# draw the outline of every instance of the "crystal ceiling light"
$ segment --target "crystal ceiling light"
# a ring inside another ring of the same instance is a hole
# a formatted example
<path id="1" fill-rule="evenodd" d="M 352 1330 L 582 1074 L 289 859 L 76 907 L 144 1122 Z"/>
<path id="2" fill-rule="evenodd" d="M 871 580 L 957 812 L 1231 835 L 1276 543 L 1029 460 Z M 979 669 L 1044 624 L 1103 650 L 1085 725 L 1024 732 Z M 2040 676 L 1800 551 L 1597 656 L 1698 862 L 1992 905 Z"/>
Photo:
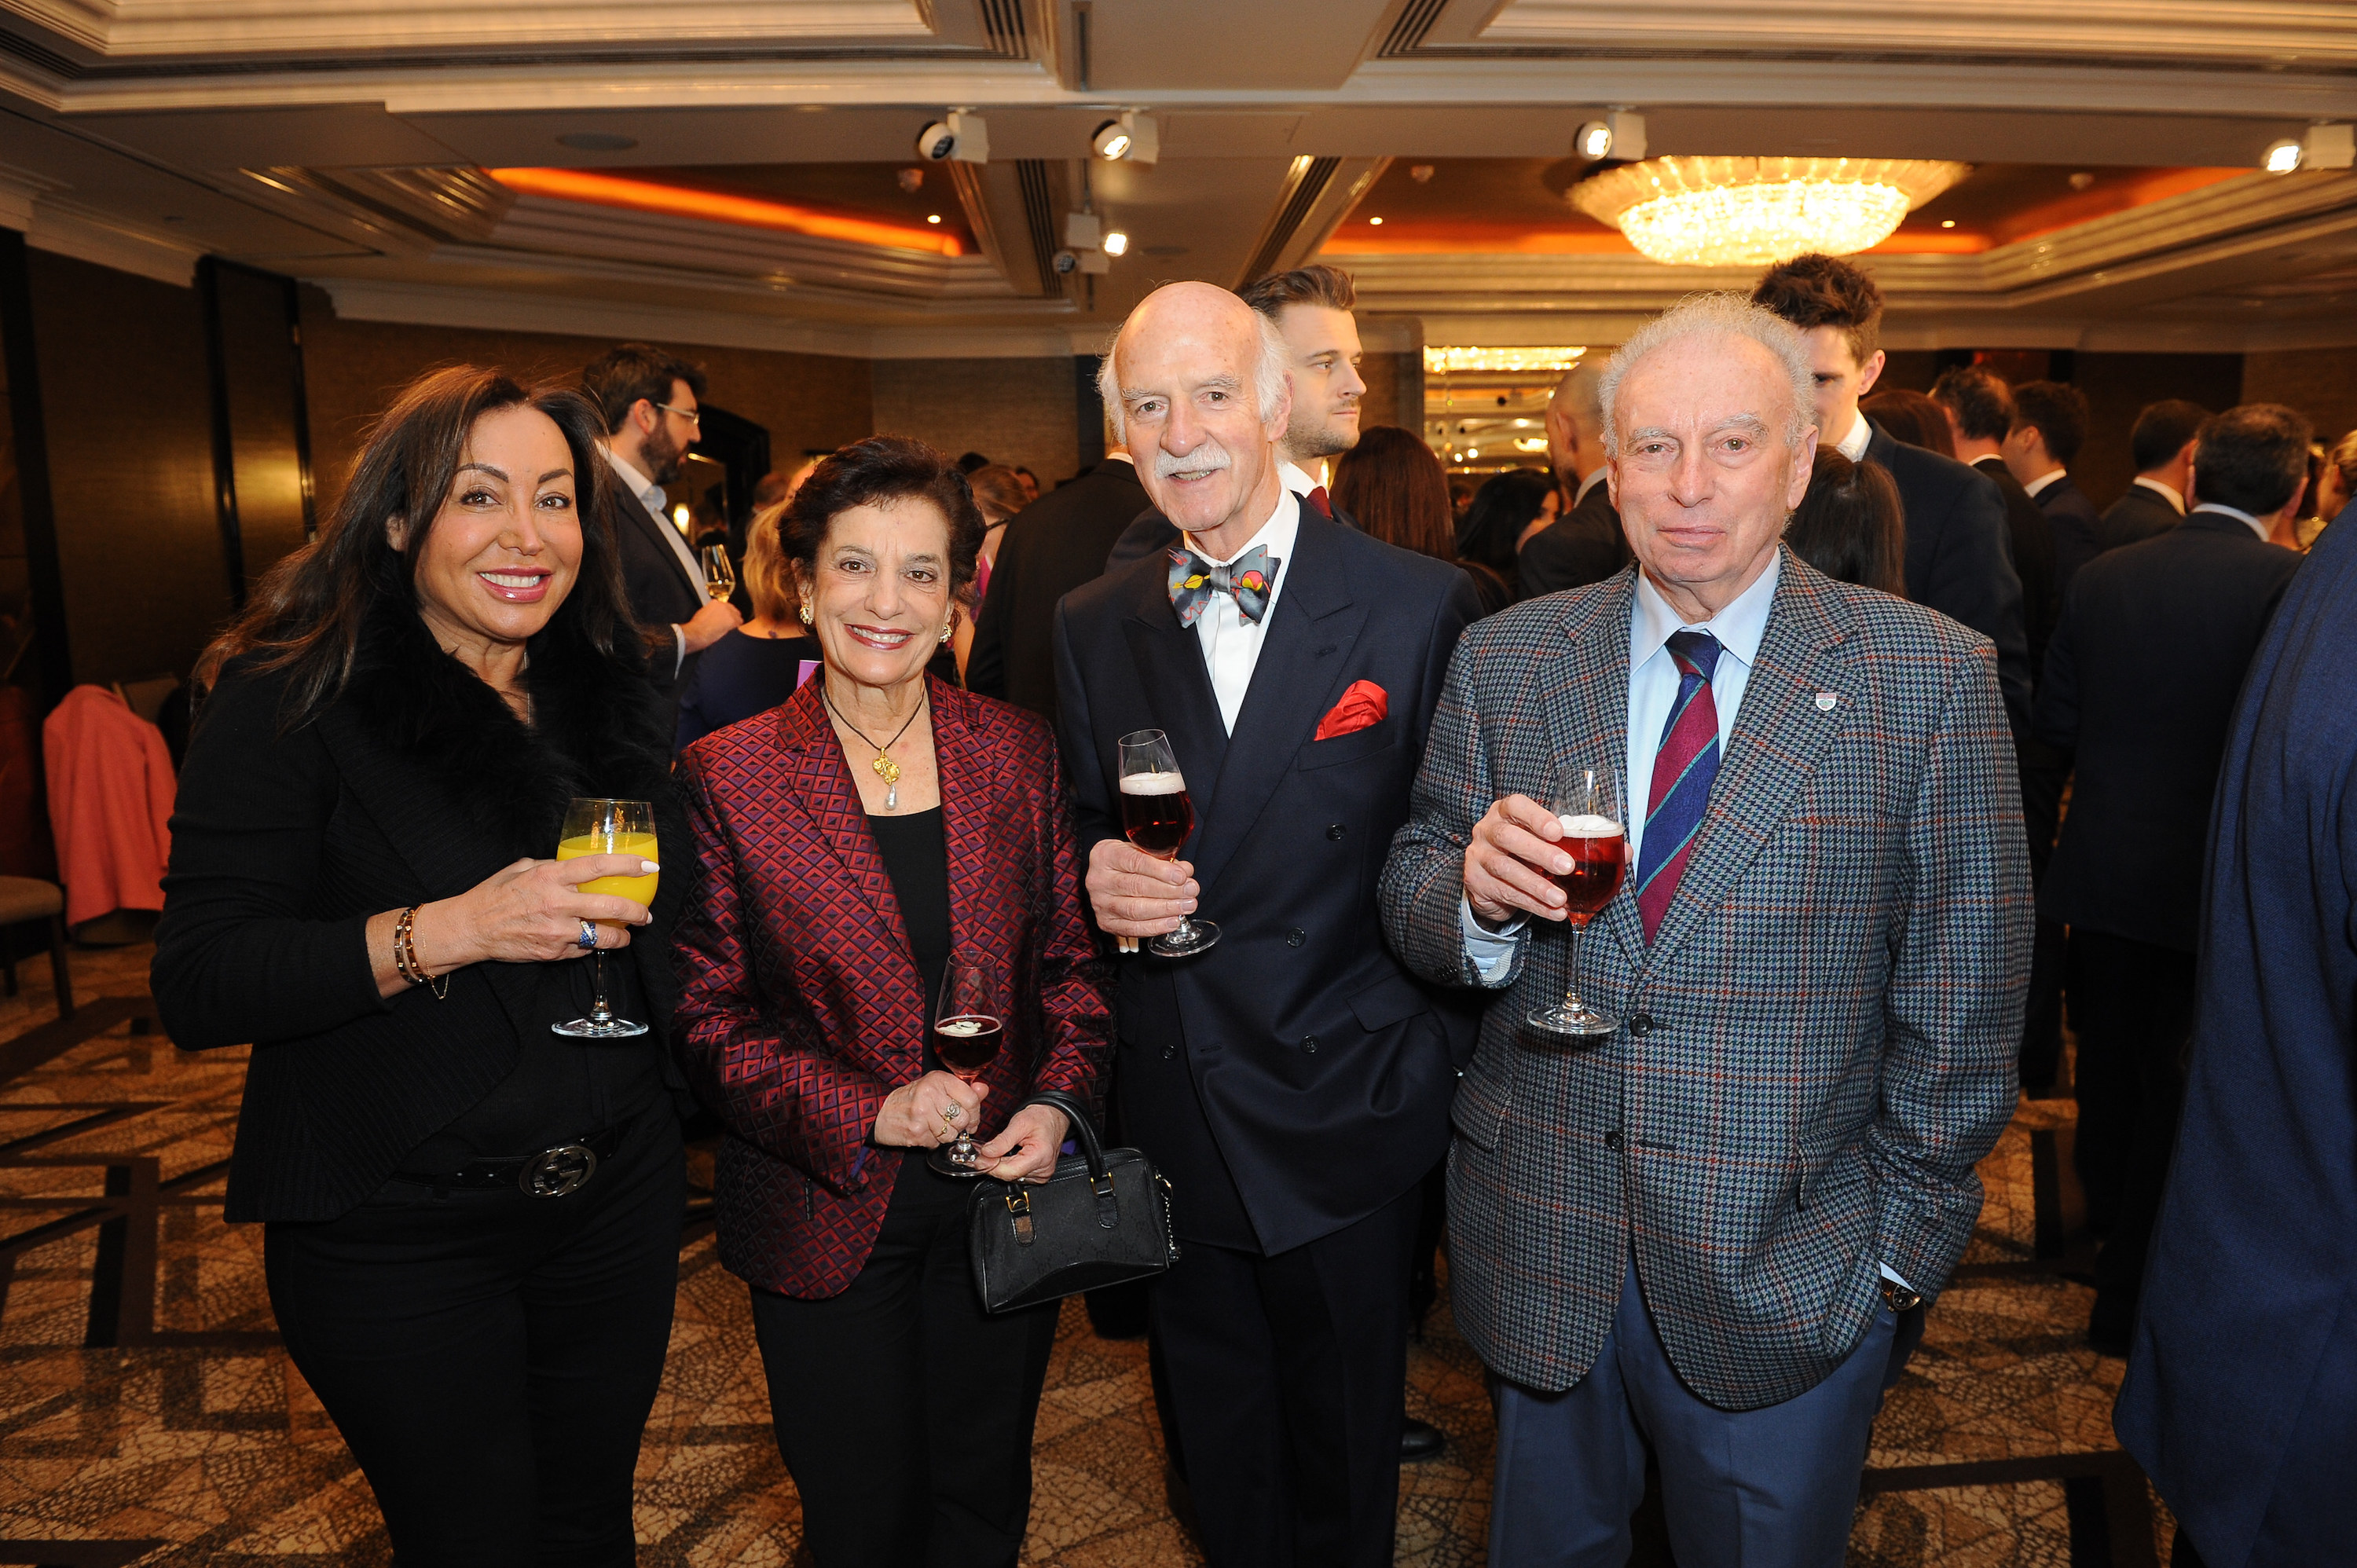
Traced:
<path id="1" fill-rule="evenodd" d="M 1971 172 L 1971 165 L 1945 161 L 1800 157 L 1666 156 L 1613 167 L 1570 188 L 1568 198 L 1581 211 L 1622 232 L 1641 253 L 1664 263 L 1690 265 L 1757 265 L 1779 263 L 1810 252 L 1841 256 L 1869 249 L 1889 237 L 1909 211 L 1937 196 Z"/>
<path id="2" fill-rule="evenodd" d="M 1582 346 L 1510 347 L 1427 346 L 1423 349 L 1424 369 L 1428 375 L 1443 375 L 1474 372 L 1518 373 L 1569 371 L 1587 350 Z"/>

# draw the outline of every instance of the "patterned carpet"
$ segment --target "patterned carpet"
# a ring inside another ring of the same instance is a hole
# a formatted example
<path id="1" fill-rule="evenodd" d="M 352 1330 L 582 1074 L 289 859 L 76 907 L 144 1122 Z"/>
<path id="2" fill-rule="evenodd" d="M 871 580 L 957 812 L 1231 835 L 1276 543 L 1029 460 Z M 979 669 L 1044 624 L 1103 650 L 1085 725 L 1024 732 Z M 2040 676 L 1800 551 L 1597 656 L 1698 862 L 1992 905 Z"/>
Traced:
<path id="1" fill-rule="evenodd" d="M 19 966 L 25 994 L 0 1004 L 0 1563 L 113 1565 L 382 1564 L 391 1559 L 369 1490 L 321 1410 L 277 1348 L 263 1288 L 258 1230 L 221 1224 L 218 1208 L 243 1071 L 242 1052 L 187 1056 L 137 1026 L 148 949 L 77 954 L 78 1026 L 55 1026 L 44 962 Z M 1964 1274 L 1932 1316 L 1926 1340 L 1881 1414 L 1849 1558 L 1859 1568 L 1996 1568 L 2015 1564 L 2147 1566 L 2166 1559 L 2169 1523 L 2111 1439 L 2107 1416 L 2123 1366 L 2087 1350 L 2080 1335 L 2091 1293 L 2068 1278 L 2067 1101 L 2027 1101 L 1984 1171 L 1991 1196 Z M 710 1239 L 690 1227 L 666 1380 L 640 1452 L 637 1512 L 643 1564 L 783 1566 L 798 1561 L 800 1509 L 770 1440 L 765 1397 L 743 1288 L 716 1265 Z M 1067 1307 L 1039 1421 L 1034 1511 L 1025 1562 L 1041 1568 L 1128 1568 L 1200 1562 L 1169 1509 L 1142 1343 L 1099 1340 L 1076 1305 Z M 1410 1410 L 1448 1434 L 1444 1454 L 1405 1471 L 1397 1562 L 1455 1568 L 1482 1562 L 1491 1435 L 1481 1369 L 1448 1324 L 1445 1296 L 1411 1359 Z"/>

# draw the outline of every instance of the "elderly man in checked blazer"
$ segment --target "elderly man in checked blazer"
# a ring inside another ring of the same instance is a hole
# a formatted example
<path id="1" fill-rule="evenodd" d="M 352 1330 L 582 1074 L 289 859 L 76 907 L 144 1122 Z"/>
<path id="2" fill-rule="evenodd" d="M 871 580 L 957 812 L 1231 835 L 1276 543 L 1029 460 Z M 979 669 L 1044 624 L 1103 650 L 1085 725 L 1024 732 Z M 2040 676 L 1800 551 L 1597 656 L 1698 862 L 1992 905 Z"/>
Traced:
<path id="1" fill-rule="evenodd" d="M 1658 1459 L 1673 1549 L 1682 1567 L 1840 1564 L 1879 1398 L 1964 1249 L 1983 1199 L 1974 1170 L 2010 1116 L 2029 945 L 2029 889 L 2013 754 L 1990 641 L 1943 616 L 1815 573 L 1779 542 L 1813 459 L 1808 358 L 1792 327 L 1734 296 L 1697 296 L 1645 327 L 1618 354 L 1603 383 L 1610 483 L 1637 564 L 1601 584 L 1527 602 L 1469 628 L 1452 662 L 1412 802 L 1381 882 L 1385 929 L 1411 968 L 1431 980 L 1496 990 L 1455 1101 L 1448 1207 L 1456 1319 L 1497 1379 L 1499 1440 L 1490 1560 L 1501 1567 L 1626 1563 L 1649 1445 Z M 1524 1020 L 1566 991 L 1566 831 L 1546 802 L 1561 768 L 1586 762 L 1623 774 L 1630 877 L 1592 922 L 1580 961 L 1584 999 L 1619 1020 L 1609 1033 L 1577 1038 L 1534 1032 Z"/>

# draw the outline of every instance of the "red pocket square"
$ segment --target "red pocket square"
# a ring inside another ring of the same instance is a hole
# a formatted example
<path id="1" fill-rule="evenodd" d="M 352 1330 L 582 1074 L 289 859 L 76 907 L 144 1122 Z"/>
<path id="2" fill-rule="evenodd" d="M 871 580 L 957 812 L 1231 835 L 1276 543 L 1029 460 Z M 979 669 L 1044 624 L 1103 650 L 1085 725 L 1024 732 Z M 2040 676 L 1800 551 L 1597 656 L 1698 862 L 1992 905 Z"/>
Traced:
<path id="1" fill-rule="evenodd" d="M 1388 715 L 1388 698 L 1383 688 L 1370 681 L 1361 680 L 1354 682 L 1318 724 L 1314 739 L 1326 740 L 1372 727 Z"/>

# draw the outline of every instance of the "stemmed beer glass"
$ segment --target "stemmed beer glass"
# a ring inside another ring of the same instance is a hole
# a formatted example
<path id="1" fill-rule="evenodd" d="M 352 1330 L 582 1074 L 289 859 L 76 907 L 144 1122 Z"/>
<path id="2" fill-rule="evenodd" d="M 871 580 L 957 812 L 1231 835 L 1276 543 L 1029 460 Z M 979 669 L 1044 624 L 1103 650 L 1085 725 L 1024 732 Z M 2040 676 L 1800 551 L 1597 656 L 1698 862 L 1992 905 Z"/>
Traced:
<path id="1" fill-rule="evenodd" d="M 1195 822 L 1187 786 L 1165 732 L 1142 729 L 1119 739 L 1119 779 L 1125 833 L 1142 853 L 1163 861 L 1176 860 Z M 1183 917 L 1178 929 L 1149 940 L 1146 950 L 1164 957 L 1184 957 L 1205 951 L 1219 940 L 1217 925 Z"/>
<path id="2" fill-rule="evenodd" d="M 1002 1024 L 984 964 L 953 953 L 944 971 L 942 994 L 933 1024 L 934 1051 L 943 1067 L 969 1084 L 978 1080 L 999 1052 L 1003 1036 Z M 928 1154 L 928 1164 L 938 1173 L 955 1177 L 972 1177 L 981 1175 L 972 1123 L 961 1123 L 952 1144 L 936 1147 Z"/>
<path id="3" fill-rule="evenodd" d="M 1556 879 L 1565 892 L 1571 942 L 1569 978 L 1564 1002 L 1527 1015 L 1526 1024 L 1545 1034 L 1579 1037 L 1609 1035 L 1619 1026 L 1618 1016 L 1581 1000 L 1578 984 L 1580 946 L 1587 925 L 1608 905 L 1621 885 L 1627 863 L 1625 825 L 1620 811 L 1616 775 L 1610 768 L 1578 763 L 1569 766 L 1558 776 L 1551 804 L 1566 834 L 1557 845 L 1570 856 L 1572 869 Z"/>
<path id="4" fill-rule="evenodd" d="M 650 801 L 577 798 L 569 801 L 555 857 L 560 862 L 592 854 L 627 854 L 659 864 L 653 810 Z M 576 1038 L 603 1039 L 631 1037 L 648 1033 L 648 1025 L 616 1016 L 608 1003 L 605 972 L 605 950 L 601 946 L 591 954 L 594 976 L 594 1006 L 587 1016 L 551 1026 L 557 1035 Z M 623 897 L 651 907 L 659 881 L 659 875 L 607 875 L 580 884 L 580 890 L 587 894 Z"/>

